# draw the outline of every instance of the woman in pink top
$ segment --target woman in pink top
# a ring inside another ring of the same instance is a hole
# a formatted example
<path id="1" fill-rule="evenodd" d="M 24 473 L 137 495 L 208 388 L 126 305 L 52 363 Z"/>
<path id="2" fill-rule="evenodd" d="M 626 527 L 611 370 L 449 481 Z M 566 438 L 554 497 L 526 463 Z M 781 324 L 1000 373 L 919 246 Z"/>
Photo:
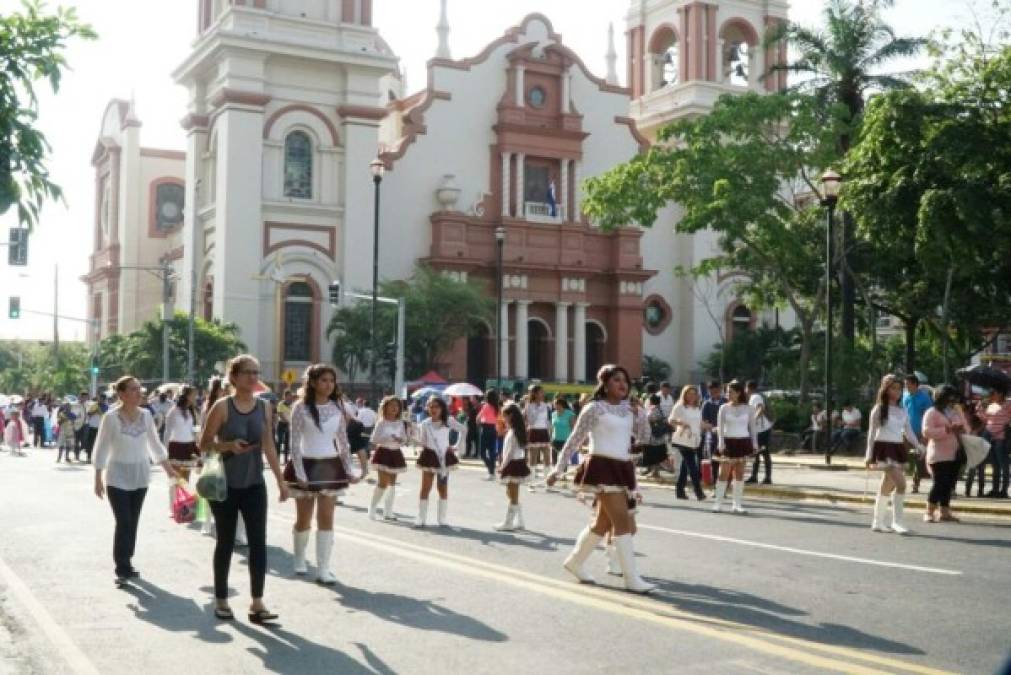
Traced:
<path id="1" fill-rule="evenodd" d="M 928 439 L 926 460 L 933 479 L 933 485 L 928 496 L 928 507 L 924 517 L 924 522 L 957 521 L 950 511 L 950 497 L 956 483 L 958 472 L 958 463 L 957 458 L 960 435 L 967 430 L 966 418 L 955 407 L 959 397 L 957 392 L 951 385 L 943 385 L 934 392 L 934 405 L 926 413 L 923 420 L 923 436 Z M 940 506 L 940 516 L 936 515 Z"/>
<path id="2" fill-rule="evenodd" d="M 1007 429 L 1011 421 L 1011 402 L 1007 401 L 1005 392 L 994 390 L 991 394 L 990 403 L 982 410 L 982 416 L 986 424 L 986 429 L 991 441 L 991 449 L 989 457 L 992 463 L 993 479 L 993 488 L 986 496 L 996 498 L 1008 498 L 1009 484 L 1009 466 Z M 979 484 L 982 491 L 982 473 Z"/>
<path id="3" fill-rule="evenodd" d="M 487 480 L 495 480 L 495 473 L 497 461 L 497 434 L 496 425 L 499 417 L 500 401 L 498 392 L 494 389 L 489 389 L 485 395 L 484 402 L 480 407 L 477 418 L 480 429 L 480 442 L 479 446 L 481 457 L 485 464 L 488 472 Z"/>

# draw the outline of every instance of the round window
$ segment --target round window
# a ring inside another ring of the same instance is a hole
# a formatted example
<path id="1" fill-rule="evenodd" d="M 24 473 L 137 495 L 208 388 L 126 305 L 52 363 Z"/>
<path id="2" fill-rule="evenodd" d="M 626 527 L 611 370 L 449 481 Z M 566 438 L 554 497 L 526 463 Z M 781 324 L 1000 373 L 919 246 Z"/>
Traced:
<path id="1" fill-rule="evenodd" d="M 658 301 L 654 301 L 645 306 L 645 321 L 650 328 L 657 328 L 664 322 L 666 313 L 664 308 Z"/>
<path id="2" fill-rule="evenodd" d="M 546 101 L 546 94 L 543 88 L 536 86 L 530 90 L 528 98 L 531 105 L 536 108 L 542 108 Z"/>

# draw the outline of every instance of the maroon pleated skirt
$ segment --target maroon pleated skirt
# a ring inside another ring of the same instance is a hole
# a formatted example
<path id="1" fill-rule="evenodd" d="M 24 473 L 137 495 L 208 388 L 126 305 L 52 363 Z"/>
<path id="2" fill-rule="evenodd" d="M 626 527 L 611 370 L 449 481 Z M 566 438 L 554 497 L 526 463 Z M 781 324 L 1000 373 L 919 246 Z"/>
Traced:
<path id="1" fill-rule="evenodd" d="M 390 473 L 401 473 L 406 471 L 407 464 L 402 450 L 383 447 L 378 447 L 372 455 L 371 463 L 376 469 Z"/>
<path id="2" fill-rule="evenodd" d="M 575 473 L 574 484 L 579 489 L 600 492 L 615 492 L 619 491 L 634 492 L 637 487 L 634 464 L 629 460 L 619 460 L 591 454 L 580 464 Z"/>
<path id="3" fill-rule="evenodd" d="M 550 446 L 550 436 L 547 429 L 530 429 L 528 432 L 528 440 L 527 447 L 534 446 Z"/>
<path id="4" fill-rule="evenodd" d="M 517 459 L 511 461 L 500 470 L 499 475 L 501 482 L 506 483 L 525 483 L 532 473 L 525 459 Z"/>
<path id="5" fill-rule="evenodd" d="M 168 444 L 168 454 L 170 462 L 191 465 L 195 465 L 199 458 L 199 452 L 194 442 L 179 442 L 173 441 Z"/>
<path id="6" fill-rule="evenodd" d="M 739 459 L 746 458 L 755 454 L 755 449 L 753 446 L 751 437 L 745 438 L 725 438 L 725 448 L 721 455 L 723 459 Z"/>
<path id="7" fill-rule="evenodd" d="M 873 455 L 873 459 L 875 463 L 889 463 L 889 461 L 899 464 L 905 464 L 908 457 L 908 452 L 904 443 L 896 443 L 881 441 L 875 441 L 872 449 Z"/>
<path id="8" fill-rule="evenodd" d="M 303 458 L 302 462 L 308 485 L 304 488 L 298 487 L 298 479 L 292 459 L 287 462 L 282 476 L 285 482 L 298 493 L 314 493 L 328 491 L 343 491 L 348 487 L 350 480 L 341 458 Z"/>
<path id="9" fill-rule="evenodd" d="M 428 448 L 424 448 L 417 460 L 416 464 L 418 468 L 424 471 L 434 473 L 439 472 L 442 468 L 440 464 L 438 454 L 432 449 Z M 455 452 L 451 450 L 447 450 L 445 457 L 445 466 L 447 470 L 455 470 L 460 461 L 456 456 Z"/>

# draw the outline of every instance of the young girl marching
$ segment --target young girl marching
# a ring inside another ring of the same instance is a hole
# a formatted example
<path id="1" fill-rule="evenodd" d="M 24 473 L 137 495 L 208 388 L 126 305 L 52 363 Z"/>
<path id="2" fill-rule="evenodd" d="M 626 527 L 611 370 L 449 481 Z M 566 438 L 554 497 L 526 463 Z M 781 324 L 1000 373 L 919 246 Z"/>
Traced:
<path id="1" fill-rule="evenodd" d="M 290 488 L 289 493 L 296 498 L 297 516 L 293 531 L 294 547 L 294 572 L 302 576 L 307 573 L 306 554 L 315 506 L 317 527 L 316 541 L 317 581 L 323 584 L 334 584 L 337 580 L 329 568 L 333 545 L 333 516 L 337 497 L 344 493 L 350 482 L 357 482 L 357 478 L 352 478 L 350 447 L 347 436 L 347 414 L 342 405 L 336 384 L 338 375 L 332 367 L 324 364 L 316 364 L 306 369 L 303 385 L 304 397 L 293 406 L 291 414 L 291 458 L 285 468 L 284 477 Z"/>
<path id="2" fill-rule="evenodd" d="M 717 512 L 721 511 L 723 499 L 733 479 L 733 512 L 739 514 L 747 514 L 742 504 L 744 485 L 744 470 L 747 460 L 756 453 L 758 447 L 755 409 L 749 405 L 744 385 L 734 379 L 729 385 L 729 402 L 720 407 L 717 420 L 717 435 L 718 443 L 717 454 L 720 464 L 720 473 L 716 488 L 715 501 L 712 511 Z"/>
<path id="3" fill-rule="evenodd" d="M 406 471 L 407 467 L 402 447 L 408 440 L 410 432 L 407 422 L 402 420 L 402 409 L 400 400 L 393 395 L 382 400 L 379 411 L 380 418 L 373 430 L 370 441 L 372 448 L 372 458 L 371 463 L 378 473 L 378 483 L 374 491 L 368 513 L 370 519 L 376 520 L 378 505 L 385 492 L 383 515 L 384 520 L 391 521 L 396 519 L 393 508 L 397 475 Z"/>
<path id="4" fill-rule="evenodd" d="M 878 532 L 893 532 L 903 535 L 909 531 L 902 524 L 906 484 L 904 470 L 908 457 L 905 442 L 919 450 L 921 446 L 912 428 L 907 411 L 900 405 L 903 383 L 893 375 L 886 375 L 882 380 L 876 399 L 877 403 L 870 413 L 867 448 L 865 460 L 868 469 L 874 468 L 882 471 L 882 476 L 875 502 L 871 530 Z M 888 495 L 892 496 L 892 522 L 890 526 L 885 524 Z"/>
<path id="5" fill-rule="evenodd" d="M 458 434 L 457 445 L 466 444 L 467 427 L 449 415 L 446 403 L 440 398 L 433 396 L 428 400 L 427 409 L 429 416 L 416 428 L 415 439 L 423 448 L 416 465 L 422 472 L 422 476 L 418 514 L 415 527 L 425 527 L 430 494 L 433 484 L 437 482 L 437 490 L 439 495 L 438 514 L 438 526 L 447 526 L 448 496 L 448 472 L 457 468 L 459 461 L 456 455 L 456 446 L 450 444 L 449 439 L 450 431 L 455 430 Z"/>
<path id="6" fill-rule="evenodd" d="M 196 388 L 186 384 L 181 389 L 176 402 L 166 416 L 165 421 L 164 440 L 168 449 L 169 461 L 185 483 L 189 483 L 191 470 L 196 467 L 199 456 L 194 429 L 197 423 Z M 170 511 L 176 495 L 176 484 L 172 482 L 169 486 Z"/>
<path id="7" fill-rule="evenodd" d="M 637 570 L 632 537 L 633 525 L 629 504 L 639 500 L 635 468 L 630 458 L 630 438 L 647 441 L 650 431 L 645 413 L 637 401 L 629 401 L 630 379 L 626 370 L 618 365 L 604 365 L 597 374 L 598 385 L 590 402 L 582 408 L 572 433 L 565 445 L 554 470 L 547 481 L 550 486 L 566 473 L 569 459 L 589 437 L 589 453 L 577 470 L 574 482 L 578 491 L 595 494 L 596 510 L 594 522 L 580 533 L 573 551 L 564 562 L 564 567 L 582 583 L 594 583 L 594 578 L 585 570 L 585 563 L 600 540 L 613 528 L 614 542 L 627 591 L 646 593 L 656 588 L 640 578 Z"/>
<path id="8" fill-rule="evenodd" d="M 502 417 L 507 429 L 504 441 L 499 473 L 500 481 L 506 485 L 506 492 L 509 502 L 505 520 L 493 529 L 500 531 L 525 530 L 521 507 L 519 503 L 519 486 L 530 479 L 531 471 L 527 463 L 525 449 L 528 439 L 524 415 L 516 404 L 508 403 L 502 409 Z"/>
<path id="9" fill-rule="evenodd" d="M 535 474 L 540 474 L 542 465 L 545 476 L 550 471 L 551 463 L 551 437 L 549 429 L 549 405 L 545 402 L 543 388 L 536 384 L 530 386 L 528 390 L 528 401 L 523 410 L 523 414 L 527 436 L 526 448 L 529 453 L 529 463 Z M 534 491 L 531 484 L 529 490 Z"/>

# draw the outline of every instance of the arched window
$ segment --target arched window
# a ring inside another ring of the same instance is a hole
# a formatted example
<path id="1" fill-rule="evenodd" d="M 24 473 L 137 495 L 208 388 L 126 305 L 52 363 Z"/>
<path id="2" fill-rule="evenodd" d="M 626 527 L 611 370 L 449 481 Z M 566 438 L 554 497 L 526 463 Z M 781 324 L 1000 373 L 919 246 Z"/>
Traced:
<path id="1" fill-rule="evenodd" d="M 284 196 L 301 199 L 312 199 L 312 143 L 308 134 L 301 131 L 295 131 L 287 135 L 285 140 L 284 157 Z"/>
<path id="2" fill-rule="evenodd" d="M 284 304 L 284 361 L 289 362 L 309 362 L 312 358 L 312 329 L 313 293 L 311 288 L 307 282 L 293 282 L 287 288 Z"/>
<path id="3" fill-rule="evenodd" d="M 752 72 L 752 60 L 757 52 L 758 44 L 757 34 L 751 25 L 740 19 L 732 19 L 726 23 L 721 32 L 720 37 L 723 48 L 722 60 L 723 66 L 722 81 L 733 86 L 747 87 L 751 84 Z"/>
<path id="4" fill-rule="evenodd" d="M 746 305 L 738 304 L 733 309 L 730 315 L 728 339 L 732 340 L 736 336 L 751 330 L 754 319 L 753 313 Z"/>
<path id="5" fill-rule="evenodd" d="M 680 57 L 679 42 L 676 34 L 670 27 L 666 26 L 657 30 L 650 42 L 650 54 L 652 62 L 651 87 L 653 91 L 678 83 L 679 79 Z"/>

